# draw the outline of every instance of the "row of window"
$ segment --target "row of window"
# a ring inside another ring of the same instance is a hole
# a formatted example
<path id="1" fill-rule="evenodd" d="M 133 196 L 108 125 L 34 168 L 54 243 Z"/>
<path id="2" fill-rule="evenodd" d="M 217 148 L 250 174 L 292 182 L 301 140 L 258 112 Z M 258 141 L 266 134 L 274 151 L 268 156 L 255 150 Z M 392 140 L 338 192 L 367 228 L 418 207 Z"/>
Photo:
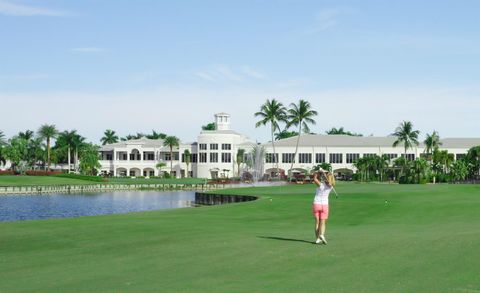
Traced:
<path id="1" fill-rule="evenodd" d="M 198 162 L 201 163 L 208 163 L 206 162 L 214 163 L 218 163 L 219 161 L 219 153 L 210 153 L 208 158 L 207 156 L 207 153 L 203 152 L 202 152 L 198 154 Z M 232 157 L 231 153 L 221 153 L 220 159 L 221 163 L 231 163 L 232 161 Z M 209 159 L 207 162 L 207 158 Z"/>
<path id="2" fill-rule="evenodd" d="M 329 163 L 338 164 L 343 163 L 343 153 L 330 153 L 329 156 Z M 298 159 L 299 163 L 309 164 L 312 163 L 312 153 L 298 153 Z M 281 159 L 282 157 L 281 163 L 295 163 L 294 153 L 281 153 Z M 279 154 L 267 153 L 265 156 L 265 163 L 280 163 L 279 159 L 278 161 Z M 360 157 L 360 153 L 347 153 L 346 156 L 346 163 L 350 164 L 356 162 Z M 315 153 L 315 163 L 317 164 L 326 162 L 326 153 Z M 390 160 L 398 157 L 398 154 L 385 154 Z M 407 160 L 415 160 L 415 154 L 407 154 Z M 372 157 L 377 154 L 366 153 L 368 154 L 363 154 L 363 157 Z"/>
<path id="3" fill-rule="evenodd" d="M 224 150 L 231 150 L 231 144 L 226 143 L 222 143 L 221 145 L 221 149 Z M 215 143 L 211 143 L 210 145 L 209 143 L 210 150 L 218 150 L 218 148 L 219 144 Z M 199 150 L 207 150 L 207 144 L 205 143 L 200 143 L 199 146 Z"/>

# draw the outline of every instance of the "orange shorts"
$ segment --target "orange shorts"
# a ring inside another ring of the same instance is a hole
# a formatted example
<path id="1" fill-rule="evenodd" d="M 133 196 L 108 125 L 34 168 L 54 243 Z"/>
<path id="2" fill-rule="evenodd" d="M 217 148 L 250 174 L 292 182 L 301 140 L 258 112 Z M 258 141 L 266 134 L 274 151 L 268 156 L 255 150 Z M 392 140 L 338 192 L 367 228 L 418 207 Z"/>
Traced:
<path id="1" fill-rule="evenodd" d="M 312 206 L 312 210 L 313 214 L 316 219 L 328 219 L 329 211 L 329 205 L 321 204 L 313 204 Z"/>

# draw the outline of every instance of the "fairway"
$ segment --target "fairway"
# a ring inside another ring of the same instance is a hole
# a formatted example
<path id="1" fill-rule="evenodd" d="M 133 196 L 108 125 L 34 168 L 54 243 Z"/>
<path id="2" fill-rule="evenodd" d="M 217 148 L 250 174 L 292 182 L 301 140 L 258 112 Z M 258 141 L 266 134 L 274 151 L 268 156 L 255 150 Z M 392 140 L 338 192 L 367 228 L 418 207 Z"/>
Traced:
<path id="1" fill-rule="evenodd" d="M 52 185 L 77 185 L 98 184 L 98 182 L 91 181 L 78 179 L 66 178 L 51 176 L 29 176 L 21 175 L 23 176 L 7 175 L 2 175 L 0 178 L 0 186 L 39 186 L 39 185 L 43 186 Z"/>
<path id="2" fill-rule="evenodd" d="M 40 292 L 63 291 L 76 292 L 109 291 L 212 292 L 313 292 L 476 292 L 480 290 L 480 186 L 466 185 L 404 185 L 340 183 L 336 188 L 341 197 L 330 196 L 330 218 L 327 228 L 328 245 L 315 245 L 311 207 L 314 191 L 314 185 L 296 185 L 273 187 L 262 187 L 217 191 L 222 193 L 260 195 L 261 199 L 251 202 L 208 207 L 67 219 L 0 223 L 0 292 L 31 291 Z"/>

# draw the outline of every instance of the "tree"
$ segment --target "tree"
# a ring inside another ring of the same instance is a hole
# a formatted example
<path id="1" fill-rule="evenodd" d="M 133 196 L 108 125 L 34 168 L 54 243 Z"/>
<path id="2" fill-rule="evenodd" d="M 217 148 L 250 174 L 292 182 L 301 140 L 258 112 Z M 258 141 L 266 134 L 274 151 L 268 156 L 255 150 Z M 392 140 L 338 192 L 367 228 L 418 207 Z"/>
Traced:
<path id="1" fill-rule="evenodd" d="M 158 173 L 160 177 L 161 168 L 162 170 L 165 166 L 166 168 L 166 163 L 164 162 L 160 162 L 156 164 L 156 168 L 160 171 Z"/>
<path id="2" fill-rule="evenodd" d="M 466 159 L 467 160 L 472 177 L 476 175 L 480 175 L 480 146 L 476 146 L 471 148 L 470 148 L 467 154 Z"/>
<path id="3" fill-rule="evenodd" d="M 78 134 L 74 134 L 72 139 L 72 143 L 74 151 L 74 168 L 77 173 L 78 169 L 78 160 L 80 159 L 79 155 L 82 149 L 82 148 L 86 146 L 85 142 L 85 138 Z"/>
<path id="4" fill-rule="evenodd" d="M 422 158 L 416 158 L 412 163 L 412 165 L 413 171 L 416 177 L 415 183 L 421 183 L 423 178 L 427 177 L 426 176 L 427 170 L 428 172 L 429 166 L 428 161 Z"/>
<path id="5" fill-rule="evenodd" d="M 179 140 L 177 137 L 173 136 L 167 136 L 164 141 L 162 146 L 169 147 L 170 151 L 170 161 L 171 165 L 170 172 L 171 176 L 173 173 L 173 148 L 179 146 Z"/>
<path id="6" fill-rule="evenodd" d="M 74 164 L 76 164 L 77 155 L 78 151 L 78 147 L 80 146 L 83 141 L 79 135 L 77 134 L 76 130 L 69 131 L 65 130 L 58 135 L 56 142 L 55 149 L 59 150 L 62 152 L 66 152 L 67 156 L 66 161 L 68 165 L 68 172 L 72 171 L 71 170 L 71 165 L 72 161 L 71 158 L 73 150 L 75 150 Z M 61 158 L 60 161 L 64 161 Z"/>
<path id="7" fill-rule="evenodd" d="M 39 128 L 38 132 L 38 136 L 43 139 L 46 140 L 47 160 L 46 169 L 50 169 L 51 158 L 50 156 L 51 140 L 56 138 L 58 134 L 58 130 L 56 129 L 55 125 L 51 124 L 53 125 L 44 124 Z"/>
<path id="8" fill-rule="evenodd" d="M 290 109 L 286 112 L 288 112 L 287 117 L 288 121 L 287 126 L 288 129 L 291 125 L 298 126 L 298 133 L 295 152 L 293 160 L 292 160 L 289 174 L 291 179 L 293 167 L 298 151 L 298 147 L 300 139 L 302 132 L 302 126 L 305 133 L 310 133 L 309 124 L 315 125 L 316 123 L 313 117 L 317 115 L 317 111 L 311 109 L 311 106 L 309 102 L 302 99 L 300 99 L 298 105 L 291 102 Z"/>
<path id="9" fill-rule="evenodd" d="M 186 149 L 183 154 L 185 163 L 187 167 L 186 168 L 186 177 L 188 178 L 189 165 L 191 161 L 191 154 L 189 150 L 187 149 Z"/>
<path id="10" fill-rule="evenodd" d="M 271 134 L 271 141 L 274 154 L 273 161 L 276 165 L 276 173 L 278 177 L 279 172 L 278 161 L 274 141 L 274 133 L 276 130 L 280 130 L 279 124 L 277 123 L 282 122 L 287 123 L 286 109 L 283 104 L 274 99 L 270 100 L 266 99 L 268 100 L 261 106 L 260 110 L 254 114 L 255 117 L 259 117 L 262 119 L 255 123 L 256 128 L 270 124 Z"/>
<path id="11" fill-rule="evenodd" d="M 326 134 L 331 135 L 341 135 L 358 136 L 363 136 L 362 134 L 354 133 L 353 133 L 349 131 L 345 131 L 343 126 L 337 129 L 338 128 L 333 127 L 333 128 L 327 131 L 326 130 Z"/>
<path id="12" fill-rule="evenodd" d="M 391 134 L 397 138 L 393 143 L 393 147 L 397 147 L 399 144 L 403 144 L 404 148 L 404 155 L 405 159 L 407 159 L 407 151 L 408 149 L 413 147 L 413 145 L 419 145 L 418 139 L 419 131 L 413 129 L 413 124 L 409 121 L 404 121 L 396 128 L 395 133 Z M 406 163 L 404 167 L 405 169 L 406 167 Z"/>
<path id="13" fill-rule="evenodd" d="M 110 144 L 118 142 L 119 138 L 114 131 L 110 129 L 106 129 L 108 130 L 105 130 L 104 135 L 101 139 L 102 145 Z"/>
<path id="14" fill-rule="evenodd" d="M 158 133 L 154 130 L 152 130 L 152 134 L 148 135 L 145 136 L 149 139 L 164 139 L 168 136 L 166 134 L 162 133 Z"/>
<path id="15" fill-rule="evenodd" d="M 431 168 L 434 170 L 433 165 L 433 152 L 438 149 L 441 144 L 440 139 L 438 132 L 434 131 L 433 132 L 432 134 L 428 134 L 426 135 L 426 139 L 424 141 L 425 147 L 425 151 L 423 151 L 427 154 Z M 434 172 L 433 179 L 433 183 L 435 183 L 436 179 L 435 173 Z"/>
<path id="16" fill-rule="evenodd" d="M 451 167 L 451 171 L 452 179 L 455 181 L 460 181 L 465 180 L 468 175 L 468 165 L 466 161 L 462 159 L 454 162 Z"/>
<path id="17" fill-rule="evenodd" d="M 209 123 L 205 125 L 202 126 L 202 130 L 216 130 L 216 127 L 214 122 L 210 122 L 212 123 Z"/>
<path id="18" fill-rule="evenodd" d="M 34 133 L 35 135 L 34 131 L 30 130 L 26 130 L 25 132 L 19 132 L 18 135 L 19 138 L 24 139 L 27 141 L 29 141 L 34 138 Z"/>
<path id="19" fill-rule="evenodd" d="M 8 144 L 2 149 L 2 153 L 5 158 L 6 159 L 10 160 L 11 164 L 11 168 L 13 171 L 17 171 L 17 166 L 23 161 L 24 163 L 26 158 L 28 154 L 28 142 L 24 139 L 18 137 L 18 136 L 10 139 Z"/>
<path id="20" fill-rule="evenodd" d="M 275 140 L 279 140 L 288 138 L 293 137 L 298 135 L 299 134 L 295 131 L 289 131 L 286 129 L 285 129 L 280 132 L 275 133 Z"/>
<path id="21" fill-rule="evenodd" d="M 99 147 L 95 145 L 88 143 L 84 144 L 81 150 L 81 154 L 80 169 L 81 174 L 86 175 L 94 176 L 97 175 L 98 169 L 102 166 L 99 162 Z"/>
<path id="22" fill-rule="evenodd" d="M 244 162 L 245 150 L 243 149 L 238 149 L 236 156 L 236 158 L 238 177 L 240 177 L 240 167 L 243 162 Z"/>
<path id="23" fill-rule="evenodd" d="M 6 145 L 7 143 L 5 139 L 5 135 L 4 135 L 3 131 L 0 131 L 0 147 Z"/>

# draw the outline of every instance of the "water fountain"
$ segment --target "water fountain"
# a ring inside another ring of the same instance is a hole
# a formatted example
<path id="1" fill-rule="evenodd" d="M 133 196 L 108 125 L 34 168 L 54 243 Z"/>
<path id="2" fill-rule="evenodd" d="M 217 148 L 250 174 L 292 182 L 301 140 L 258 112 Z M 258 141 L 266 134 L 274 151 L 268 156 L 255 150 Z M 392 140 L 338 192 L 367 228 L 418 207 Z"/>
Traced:
<path id="1" fill-rule="evenodd" d="M 251 174 L 251 179 L 254 186 L 257 183 L 263 178 L 264 174 L 264 168 L 265 148 L 260 145 L 255 145 L 250 152 L 246 154 L 246 159 L 245 163 L 247 167 L 246 171 Z M 250 178 L 243 178 L 246 179 L 250 179 Z"/>

